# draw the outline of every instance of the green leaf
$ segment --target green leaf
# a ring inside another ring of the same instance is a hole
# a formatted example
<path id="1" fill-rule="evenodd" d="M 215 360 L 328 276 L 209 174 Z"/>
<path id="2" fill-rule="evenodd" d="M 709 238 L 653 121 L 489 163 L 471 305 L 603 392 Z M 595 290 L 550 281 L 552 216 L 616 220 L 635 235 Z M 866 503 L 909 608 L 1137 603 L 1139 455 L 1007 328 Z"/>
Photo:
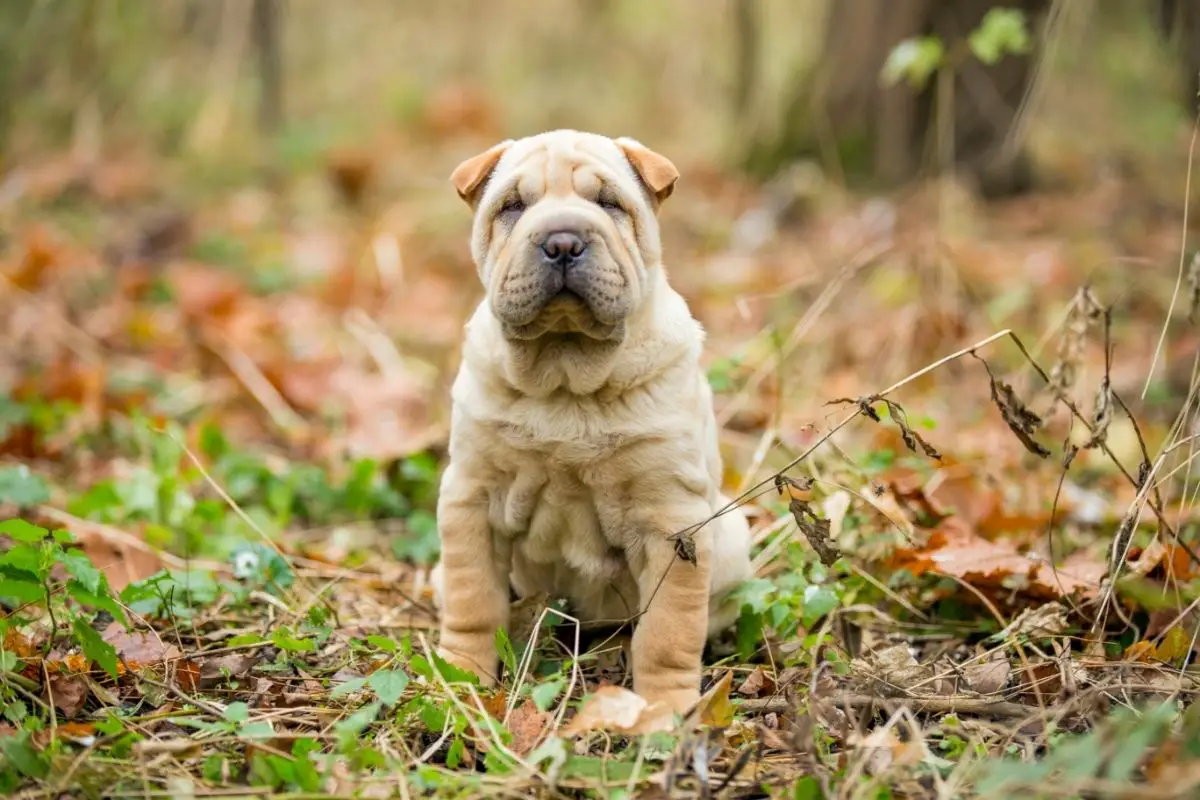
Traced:
<path id="1" fill-rule="evenodd" d="M 895 46 L 889 55 L 882 69 L 882 79 L 888 85 L 894 85 L 905 79 L 915 89 L 921 89 L 942 65 L 945 58 L 945 47 L 937 37 L 926 37 L 906 39 Z"/>
<path id="2" fill-rule="evenodd" d="M 991 8 L 978 26 L 969 36 L 969 45 L 974 55 L 985 64 L 995 64 L 1005 56 L 1011 54 L 1018 55 L 1028 52 L 1030 48 L 1030 38 L 1025 22 L 1025 16 L 1021 10 L 1009 8 Z"/>
<path id="3" fill-rule="evenodd" d="M 45 528 L 34 525 L 25 520 L 17 518 L 0 521 L 0 533 L 8 536 L 17 541 L 28 543 L 36 543 L 42 541 L 50 532 Z"/>
<path id="4" fill-rule="evenodd" d="M 743 607 L 748 606 L 753 612 L 758 613 L 764 612 L 770 606 L 776 587 L 769 579 L 757 578 L 743 582 L 735 591 L 734 596 L 741 601 Z"/>
<path id="5" fill-rule="evenodd" d="M 0 671 L 12 671 L 16 669 L 18 662 L 18 658 L 15 652 L 0 649 Z"/>
<path id="6" fill-rule="evenodd" d="M 231 647 L 241 647 L 254 644 L 263 643 L 269 640 L 259 634 L 251 633 L 245 633 L 232 637 L 226 641 L 226 646 Z"/>
<path id="7" fill-rule="evenodd" d="M 46 777 L 49 773 L 49 760 L 30 744 L 28 732 L 24 732 L 18 735 L 0 738 L 0 751 L 11 765 L 26 777 L 41 779 Z"/>
<path id="8" fill-rule="evenodd" d="M 116 620 L 128 628 L 128 621 L 124 611 L 108 591 L 106 582 L 102 587 L 103 593 L 99 594 L 88 591 L 85 587 L 73 580 L 67 583 L 68 594 L 83 605 L 108 612 Z"/>
<path id="9" fill-rule="evenodd" d="M 366 637 L 366 642 L 380 650 L 390 653 L 395 653 L 398 648 L 397 643 L 389 637 L 378 635 L 370 635 Z"/>
<path id="10" fill-rule="evenodd" d="M 281 627 L 271 632 L 271 642 L 285 652 L 311 652 L 317 649 L 316 642 L 311 639 L 305 639 L 295 636 L 287 627 Z"/>
<path id="11" fill-rule="evenodd" d="M 274 736 L 275 732 L 270 722 L 266 720 L 262 721 L 245 724 L 238 729 L 237 736 L 243 739 L 268 739 Z"/>
<path id="12" fill-rule="evenodd" d="M 35 576 L 43 577 L 48 574 L 47 566 L 43 560 L 43 551 L 41 547 L 25 544 L 16 544 L 6 552 L 0 555 L 0 565 L 7 565 Z"/>
<path id="13" fill-rule="evenodd" d="M 71 576 L 77 580 L 87 591 L 93 594 L 101 594 L 102 574 L 85 554 L 77 549 L 59 553 L 57 560 Z"/>
<path id="14" fill-rule="evenodd" d="M 118 661 L 117 652 L 113 646 L 101 638 L 100 634 L 96 632 L 85 618 L 77 617 L 73 624 L 73 630 L 84 655 L 97 664 L 116 680 L 118 676 L 117 669 Z"/>
<path id="15" fill-rule="evenodd" d="M 748 606 L 743 606 L 737 622 L 736 635 L 737 647 L 739 655 L 743 660 L 749 659 L 757 649 L 763 638 L 763 625 L 762 614 L 754 611 Z"/>
<path id="16" fill-rule="evenodd" d="M 249 719 L 250 713 L 249 707 L 247 703 L 240 701 L 235 701 L 227 706 L 223 713 L 224 719 L 230 722 L 237 723 L 241 723 L 245 722 Z"/>
<path id="17" fill-rule="evenodd" d="M 401 670 L 378 670 L 371 674 L 368 680 L 368 684 L 375 692 L 381 702 L 388 707 L 394 706 L 409 683 L 409 676 Z"/>
<path id="18" fill-rule="evenodd" d="M 23 464 L 0 468 L 0 502 L 6 502 L 21 507 L 35 506 L 47 502 L 50 498 L 49 488 L 44 480 L 40 477 L 31 473 L 27 466 Z"/>
<path id="19" fill-rule="evenodd" d="M 446 759 L 446 766 L 451 769 L 457 769 L 461 763 L 465 753 L 465 744 L 461 738 L 456 737 L 447 750 Z"/>
<path id="20" fill-rule="evenodd" d="M 810 628 L 821 618 L 839 606 L 840 598 L 833 588 L 827 585 L 810 585 L 805 588 L 803 595 L 803 610 L 802 623 L 806 628 Z"/>
<path id="21" fill-rule="evenodd" d="M 565 684 L 562 678 L 555 678 L 534 686 L 531 690 L 530 695 L 539 711 L 543 712 L 547 711 L 554 701 L 562 691 Z"/>
<path id="22" fill-rule="evenodd" d="M 13 598 L 22 603 L 35 603 L 45 600 L 45 588 L 39 583 L 32 580 L 25 580 L 0 576 L 0 597 Z"/>
<path id="23" fill-rule="evenodd" d="M 340 747 L 344 750 L 354 745 L 360 735 L 376 718 L 383 704 L 377 701 L 365 706 L 334 725 L 334 730 L 337 736 Z"/>
<path id="24" fill-rule="evenodd" d="M 124 726 L 121 720 L 114 714 L 110 712 L 104 719 L 95 721 L 96 730 L 103 735 L 108 736 L 114 736 L 120 733 L 124 730 Z"/>
<path id="25" fill-rule="evenodd" d="M 330 697 L 335 699 L 347 696 L 364 688 L 367 683 L 367 677 L 362 677 L 341 682 L 331 690 Z"/>

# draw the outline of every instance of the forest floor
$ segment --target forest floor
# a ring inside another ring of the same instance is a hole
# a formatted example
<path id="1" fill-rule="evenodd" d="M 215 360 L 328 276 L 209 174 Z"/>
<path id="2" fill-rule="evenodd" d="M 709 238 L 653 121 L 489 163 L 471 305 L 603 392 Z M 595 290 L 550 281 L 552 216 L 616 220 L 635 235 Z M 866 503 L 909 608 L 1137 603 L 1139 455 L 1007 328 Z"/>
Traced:
<path id="1" fill-rule="evenodd" d="M 682 162 L 680 189 L 662 210 L 669 275 L 710 332 L 706 365 L 717 396 L 728 491 L 743 500 L 754 524 L 756 578 L 743 588 L 738 628 L 707 656 L 704 700 L 686 720 L 667 719 L 629 692 L 621 636 L 582 640 L 558 607 L 525 603 L 514 612 L 501 688 L 487 692 L 431 655 L 437 629 L 426 580 L 437 550 L 434 502 L 461 326 L 481 294 L 466 245 L 470 217 L 442 176 L 479 141 L 453 146 L 387 143 L 323 153 L 305 170 L 204 169 L 135 152 L 87 162 L 60 155 L 10 171 L 0 191 L 0 453 L 0 788 L 7 797 L 115 796 L 656 796 L 915 797 L 999 796 L 1185 797 L 1200 791 L 1200 713 L 1194 709 L 1200 592 L 1196 391 L 1198 273 L 1184 242 L 1183 200 L 1121 170 L 985 206 L 948 181 L 885 197 L 850 194 L 803 166 L 763 189 L 708 165 Z M 1183 174 L 1187 136 L 1171 161 Z"/>

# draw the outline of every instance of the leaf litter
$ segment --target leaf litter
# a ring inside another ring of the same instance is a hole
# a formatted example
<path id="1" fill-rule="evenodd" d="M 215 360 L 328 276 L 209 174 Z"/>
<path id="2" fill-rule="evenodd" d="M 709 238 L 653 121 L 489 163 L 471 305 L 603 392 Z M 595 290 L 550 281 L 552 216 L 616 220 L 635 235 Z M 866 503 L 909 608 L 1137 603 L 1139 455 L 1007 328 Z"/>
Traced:
<path id="1" fill-rule="evenodd" d="M 56 201 L 73 186 L 98 199 L 88 213 L 140 220 L 107 241 L 69 236 L 48 205 L 18 218 L 0 256 L 7 292 L 0 434 L 4 491 L 5 514 L 68 529 L 133 620 L 128 628 L 66 592 L 67 574 L 52 574 L 53 605 L 7 606 L 0 750 L 24 786 L 38 787 L 54 766 L 114 792 L 266 788 L 302 793 L 373 791 L 399 773 L 475 794 L 592 787 L 602 780 L 731 796 L 858 777 L 910 788 L 946 778 L 968 749 L 1005 768 L 1010 752 L 1039 753 L 1021 766 L 1071 764 L 1052 734 L 1116 757 L 1115 734 L 1145 743 L 1111 769 L 1155 784 L 1196 765 L 1183 746 L 1196 724 L 1183 710 L 1175 731 L 1108 718 L 1102 707 L 1192 695 L 1196 570 L 1185 549 L 1128 506 L 1153 469 L 1139 447 L 1131 486 L 1111 464 L 1131 384 L 1121 362 L 1150 363 L 1140 344 L 1157 325 L 1088 286 L 1073 295 L 1047 382 L 1049 408 L 1035 392 L 1018 392 L 999 342 L 978 346 L 989 388 L 947 354 L 971 340 L 967 318 L 941 306 L 920 326 L 922 301 L 902 287 L 913 275 L 889 261 L 922 265 L 923 194 L 906 207 L 822 210 L 759 239 L 741 277 L 746 295 L 793 281 L 797 298 L 830 281 L 864 243 L 889 236 L 890 255 L 845 284 L 869 286 L 808 330 L 791 366 L 766 369 L 721 437 L 727 461 L 771 476 L 753 508 L 762 569 L 743 594 L 738 625 L 708 656 L 702 702 L 683 720 L 610 680 L 628 678 L 628 657 L 602 635 L 578 654 L 572 624 L 538 606 L 513 642 L 500 693 L 487 694 L 424 648 L 436 627 L 427 578 L 433 489 L 445 438 L 445 409 L 436 398 L 455 367 L 454 341 L 475 297 L 456 297 L 474 274 L 456 232 L 423 234 L 434 214 L 375 208 L 384 171 L 368 152 L 331 151 L 322 170 L 354 230 L 330 213 L 302 235 L 271 226 L 282 201 L 267 193 L 132 216 L 103 198 L 140 197 L 156 173 L 135 167 L 46 170 L 26 191 Z M 732 314 L 728 297 L 705 292 L 727 261 L 697 252 L 697 229 L 713 208 L 744 203 L 738 182 L 710 175 L 664 226 L 671 249 L 698 267 L 671 273 L 724 354 L 751 342 L 717 406 L 769 361 L 759 331 L 796 322 L 795 303 L 776 319 L 761 301 Z M 430 128 L 488 127 L 486 101 L 450 91 L 426 120 Z M 1043 441 L 1069 441 L 1061 398 L 1093 386 L 1082 449 L 1058 461 Z M 963 278 L 1003 294 L 1002 271 L 949 240 Z M 1077 640 L 1110 585 L 1117 594 L 1104 648 L 1086 651 Z M 826 432 L 821 399 L 836 394 L 874 424 Z M 1153 446 L 1169 441 L 1155 406 L 1134 408 Z M 172 423 L 213 479 L 209 483 L 163 433 Z M 262 545 L 253 569 L 235 569 L 233 553 L 246 541 Z M 1168 516 L 1183 533 L 1196 521 L 1185 497 Z M 1051 508 L 1064 460 L 1076 492 Z M 871 376 L 912 375 L 892 399 Z M 1045 245 L 1031 237 L 1011 249 L 1032 264 Z M 822 269 L 816 279 L 790 267 L 797 253 Z M 694 537 L 675 537 L 679 557 L 695 562 Z M 1102 551 L 1121 544 L 1116 584 Z M 1099 498 L 1100 508 L 1072 516 L 1080 497 Z M 279 253 L 294 254 L 295 273 L 273 267 Z M 996 211 L 1013 229 L 1020 205 Z M 1195 313 L 1194 258 L 1187 276 Z M 1131 352 L 1113 357 L 1110 336 Z"/>

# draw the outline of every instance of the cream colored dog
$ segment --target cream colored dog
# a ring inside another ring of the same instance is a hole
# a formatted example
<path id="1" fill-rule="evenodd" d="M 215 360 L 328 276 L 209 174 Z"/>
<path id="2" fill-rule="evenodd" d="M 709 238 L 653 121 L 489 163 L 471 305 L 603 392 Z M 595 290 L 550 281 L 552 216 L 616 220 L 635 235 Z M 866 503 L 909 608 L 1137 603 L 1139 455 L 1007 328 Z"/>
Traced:
<path id="1" fill-rule="evenodd" d="M 496 672 L 495 632 L 507 623 L 511 592 L 564 597 L 584 620 L 636 621 L 632 646 L 634 690 L 682 712 L 697 701 L 705 636 L 730 624 L 738 609 L 721 600 L 751 574 L 748 525 L 739 511 L 719 517 L 695 531 L 695 563 L 679 557 L 673 535 L 707 521 L 724 501 L 718 492 L 722 471 L 710 389 L 699 363 L 704 334 L 661 267 L 656 209 L 671 193 L 679 173 L 671 162 L 634 141 L 561 130 L 500 144 L 462 163 L 451 176 L 458 192 L 475 210 L 471 249 L 488 295 L 466 327 L 462 367 L 454 385 L 450 462 L 442 479 L 438 512 L 443 557 L 432 579 L 442 614 L 440 652 L 451 663 L 474 671 L 490 684 Z"/>

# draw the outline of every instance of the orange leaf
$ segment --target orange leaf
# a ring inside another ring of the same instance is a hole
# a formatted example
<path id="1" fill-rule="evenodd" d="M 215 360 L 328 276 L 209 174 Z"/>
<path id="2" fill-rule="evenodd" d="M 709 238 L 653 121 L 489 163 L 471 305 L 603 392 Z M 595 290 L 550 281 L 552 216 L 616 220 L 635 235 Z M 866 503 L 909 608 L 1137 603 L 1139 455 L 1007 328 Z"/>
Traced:
<path id="1" fill-rule="evenodd" d="M 1151 642 L 1143 640 L 1134 643 L 1127 648 L 1124 653 L 1124 658 L 1129 661 L 1148 662 L 1155 656 L 1155 645 Z"/>

